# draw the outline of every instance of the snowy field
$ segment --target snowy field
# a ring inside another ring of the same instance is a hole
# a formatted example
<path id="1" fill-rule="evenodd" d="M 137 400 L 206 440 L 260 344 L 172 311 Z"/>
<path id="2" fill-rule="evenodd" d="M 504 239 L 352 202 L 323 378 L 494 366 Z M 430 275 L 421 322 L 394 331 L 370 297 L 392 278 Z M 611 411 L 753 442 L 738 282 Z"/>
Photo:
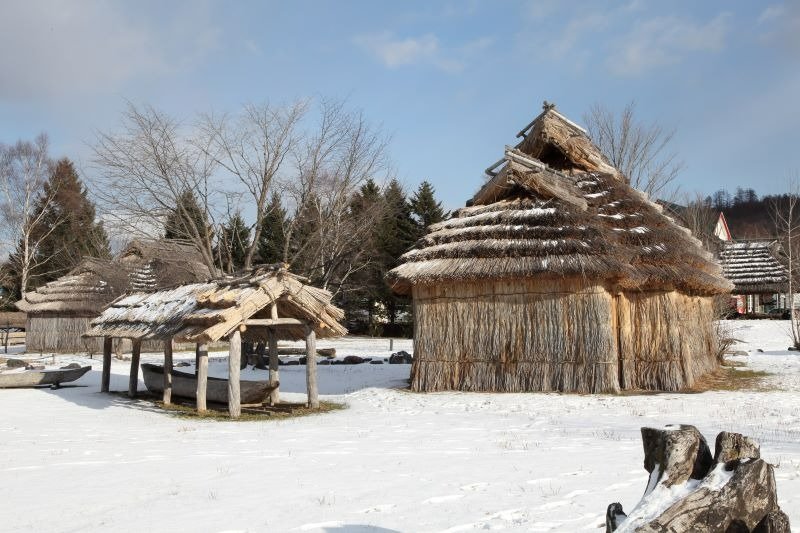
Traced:
<path id="1" fill-rule="evenodd" d="M 412 393 L 402 390 L 411 368 L 407 365 L 320 366 L 319 383 L 324 398 L 349 404 L 348 409 L 323 415 L 280 421 L 231 423 L 174 418 L 99 392 L 100 362 L 80 357 L 59 357 L 56 364 L 91 363 L 94 369 L 77 383 L 84 386 L 55 390 L 0 390 L 0 531 L 217 531 L 414 532 L 494 530 L 515 531 L 602 531 L 605 506 L 617 500 L 629 511 L 638 502 L 646 483 L 639 427 L 683 422 L 696 425 L 711 442 L 720 430 L 741 432 L 762 442 L 762 456 L 775 464 L 781 506 L 795 525 L 800 522 L 800 356 L 788 351 L 787 321 L 741 321 L 729 323 L 736 337 L 744 341 L 734 348 L 748 351 L 748 368 L 770 371 L 770 392 L 720 392 L 626 396 L 586 396 L 547 394 Z M 389 356 L 388 341 L 349 338 L 319 346 L 336 346 L 339 355 Z M 288 399 L 303 399 L 304 366 L 281 367 L 281 383 Z M 128 362 L 113 362 L 112 390 L 126 389 Z M 212 353 L 211 373 L 224 375 L 226 362 Z M 394 349 L 411 351 L 411 341 L 396 341 Z M 193 360 L 193 354 L 176 354 L 177 359 Z M 156 355 L 143 355 L 143 360 L 159 360 Z M 255 378 L 249 369 L 242 378 Z"/>

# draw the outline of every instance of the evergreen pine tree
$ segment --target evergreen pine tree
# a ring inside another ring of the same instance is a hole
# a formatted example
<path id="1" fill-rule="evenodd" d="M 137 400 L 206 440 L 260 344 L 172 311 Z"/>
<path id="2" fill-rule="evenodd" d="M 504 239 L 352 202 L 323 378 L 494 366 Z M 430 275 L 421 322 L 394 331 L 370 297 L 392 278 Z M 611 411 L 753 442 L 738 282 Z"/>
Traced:
<path id="1" fill-rule="evenodd" d="M 414 243 L 416 239 L 417 226 L 411 215 L 411 210 L 402 187 L 397 180 L 393 179 L 387 186 L 384 193 L 385 212 L 376 229 L 376 235 L 378 254 L 377 258 L 381 268 L 381 278 L 393 268 L 399 264 L 401 255 L 407 251 Z M 408 298 L 395 296 L 384 282 L 381 290 L 382 294 L 381 300 L 386 308 L 389 322 L 393 327 L 396 322 L 397 314 L 408 306 Z"/>
<path id="2" fill-rule="evenodd" d="M 285 231 L 287 214 L 281 202 L 280 197 L 277 193 L 273 193 L 264 218 L 262 231 L 259 239 L 258 248 L 258 253 L 261 263 L 270 264 L 284 261 L 284 249 L 286 241 Z"/>
<path id="3" fill-rule="evenodd" d="M 31 288 L 62 276 L 78 265 L 83 258 L 87 256 L 105 258 L 110 257 L 110 249 L 108 239 L 102 223 L 95 220 L 96 213 L 94 205 L 88 198 L 86 189 L 81 183 L 73 164 L 69 159 L 64 158 L 56 163 L 48 181 L 44 185 L 42 193 L 34 212 L 33 218 L 39 218 L 32 234 L 33 241 L 38 243 L 36 251 L 36 268 L 32 278 L 33 283 Z"/>
<path id="4" fill-rule="evenodd" d="M 440 222 L 445 219 L 447 215 L 442 207 L 441 202 L 437 202 L 435 198 L 435 191 L 432 185 L 427 181 L 423 181 L 410 200 L 410 208 L 418 229 L 417 234 L 417 238 L 424 235 L 427 227 L 435 223 Z"/>
<path id="5" fill-rule="evenodd" d="M 225 270 L 230 273 L 235 272 L 243 268 L 246 254 L 250 239 L 250 230 L 246 225 L 239 211 L 237 211 L 230 218 L 222 229 L 218 244 L 219 250 Z"/>
<path id="6" fill-rule="evenodd" d="M 186 240 L 192 240 L 196 231 L 197 235 L 204 236 L 208 222 L 206 214 L 204 210 L 200 205 L 193 191 L 187 189 L 180 194 L 178 200 L 178 204 L 175 208 L 167 217 L 165 224 L 165 239 Z"/>

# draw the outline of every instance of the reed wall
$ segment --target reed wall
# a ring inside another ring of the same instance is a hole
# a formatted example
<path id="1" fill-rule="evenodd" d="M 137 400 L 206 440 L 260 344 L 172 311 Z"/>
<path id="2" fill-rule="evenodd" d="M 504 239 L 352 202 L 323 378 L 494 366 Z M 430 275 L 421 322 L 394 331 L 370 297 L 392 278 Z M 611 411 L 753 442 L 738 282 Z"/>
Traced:
<path id="1" fill-rule="evenodd" d="M 26 329 L 26 352 L 57 353 L 77 353 L 102 354 L 103 346 L 103 337 L 81 337 L 84 333 L 90 329 L 90 323 L 95 317 L 88 317 L 42 314 L 28 315 Z M 132 345 L 130 339 L 114 339 L 113 350 L 114 354 L 131 353 Z M 142 346 L 142 352 L 163 352 L 163 341 L 143 341 Z"/>
<path id="2" fill-rule="evenodd" d="M 413 289 L 415 320 L 414 363 L 412 369 L 412 389 L 418 391 L 454 390 L 512 392 L 532 391 L 609 392 L 618 391 L 617 341 L 613 326 L 613 296 L 601 286 L 561 279 L 525 279 L 432 285 L 416 285 Z"/>
<path id="3" fill-rule="evenodd" d="M 689 296 L 673 291 L 662 292 L 623 293 L 616 300 L 619 323 L 619 337 L 622 369 L 620 376 L 621 388 L 668 391 L 675 391 L 691 387 L 702 376 L 717 369 L 716 350 L 717 341 L 712 322 L 714 315 L 712 297 Z"/>
<path id="4" fill-rule="evenodd" d="M 414 360 L 411 387 L 417 391 L 457 390 L 498 392 L 553 391 L 588 393 L 614 392 L 624 389 L 674 391 L 689 388 L 702 376 L 718 368 L 711 297 L 689 296 L 673 291 L 612 294 L 602 286 L 586 284 L 581 279 L 547 279 L 418 285 L 413 288 L 415 320 Z"/>

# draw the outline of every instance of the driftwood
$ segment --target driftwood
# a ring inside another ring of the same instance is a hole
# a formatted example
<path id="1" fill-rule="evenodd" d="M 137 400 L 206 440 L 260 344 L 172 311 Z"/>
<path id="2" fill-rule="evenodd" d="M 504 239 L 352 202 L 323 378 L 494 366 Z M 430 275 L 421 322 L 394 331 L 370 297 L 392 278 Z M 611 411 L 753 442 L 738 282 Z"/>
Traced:
<path id="1" fill-rule="evenodd" d="M 695 427 L 686 425 L 658 428 L 641 428 L 645 458 L 644 465 L 650 476 L 644 496 L 631 513 L 626 516 L 620 503 L 609 504 L 606 515 L 606 533 L 636 532 L 640 533 L 678 531 L 785 533 L 790 531 L 788 517 L 779 509 L 773 466 L 761 459 L 758 443 L 738 433 L 722 432 L 717 436 L 713 458 L 705 440 Z"/>

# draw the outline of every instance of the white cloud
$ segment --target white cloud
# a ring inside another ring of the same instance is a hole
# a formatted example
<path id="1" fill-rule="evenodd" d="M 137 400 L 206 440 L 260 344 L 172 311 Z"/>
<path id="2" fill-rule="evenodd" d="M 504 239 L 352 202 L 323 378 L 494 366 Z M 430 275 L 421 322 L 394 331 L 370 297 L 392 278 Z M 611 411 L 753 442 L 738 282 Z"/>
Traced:
<path id="1" fill-rule="evenodd" d="M 625 75 L 638 75 L 650 69 L 666 65 L 678 63 L 687 55 L 696 52 L 718 52 L 725 48 L 725 42 L 729 29 L 730 13 L 722 13 L 705 24 L 697 24 L 691 21 L 674 17 L 657 17 L 638 24 L 635 29 L 621 39 L 613 48 L 608 60 L 609 68 L 618 74 Z"/>
<path id="2" fill-rule="evenodd" d="M 492 40 L 488 38 L 480 38 L 453 49 L 446 50 L 441 46 L 438 38 L 432 34 L 427 34 L 417 37 L 397 38 L 392 32 L 382 32 L 357 36 L 353 40 L 355 44 L 374 56 L 385 66 L 389 68 L 395 68 L 414 65 L 429 65 L 446 72 L 454 73 L 463 70 L 469 57 L 491 46 Z"/>
<path id="3" fill-rule="evenodd" d="M 785 13 L 785 7 L 781 5 L 770 5 L 762 11 L 758 19 L 758 23 L 761 24 L 771 21 L 780 17 Z"/>
<path id="4" fill-rule="evenodd" d="M 203 4 L 195 4 L 191 12 L 153 14 L 148 21 L 138 12 L 135 16 L 124 13 L 125 5 L 91 0 L 76 2 L 54 0 L 47 2 L 17 2 L 4 5 L 0 25 L 0 70 L 3 74 L 3 82 L 0 86 L 0 99 L 12 100 L 40 96 L 48 98 L 78 94 L 93 94 L 117 90 L 126 82 L 145 76 L 157 76 L 192 67 L 217 45 L 217 32 L 207 20 Z"/>
<path id="5" fill-rule="evenodd" d="M 800 55 L 800 2 L 795 1 L 782 5 L 771 5 L 764 9 L 758 19 L 759 26 L 763 28 L 764 32 L 760 37 L 763 43 L 775 46 L 790 55 L 796 56 Z"/>

